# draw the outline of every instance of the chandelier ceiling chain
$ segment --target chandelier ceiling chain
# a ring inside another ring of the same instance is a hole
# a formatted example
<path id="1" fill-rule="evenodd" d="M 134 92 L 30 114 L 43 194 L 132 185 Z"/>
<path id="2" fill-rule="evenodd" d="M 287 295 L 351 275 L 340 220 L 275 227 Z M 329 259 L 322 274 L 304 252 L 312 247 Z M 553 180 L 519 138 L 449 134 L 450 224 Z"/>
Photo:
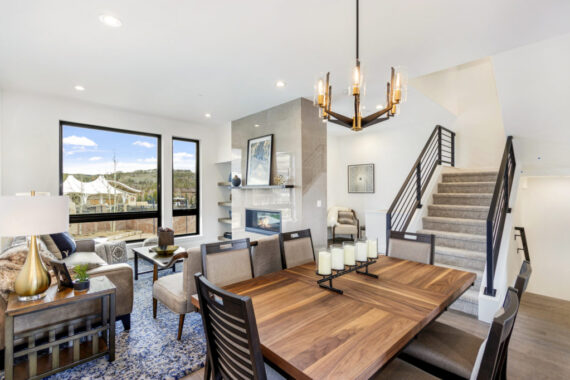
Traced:
<path id="1" fill-rule="evenodd" d="M 400 67 L 396 71 L 392 66 L 390 80 L 387 84 L 387 97 L 386 106 L 378 111 L 370 115 L 363 118 L 361 114 L 361 105 L 360 100 L 361 90 L 364 86 L 359 57 L 359 0 L 356 0 L 356 58 L 351 87 L 354 98 L 354 115 L 352 118 L 335 112 L 331 110 L 332 95 L 332 87 L 330 84 L 330 72 L 327 73 L 324 79 L 320 78 L 315 87 L 316 91 L 315 102 L 320 108 L 320 117 L 325 121 L 329 121 L 346 127 L 355 131 L 359 131 L 369 126 L 385 121 L 399 113 L 399 104 L 405 101 L 405 97 L 406 85 L 406 77 L 404 72 Z"/>

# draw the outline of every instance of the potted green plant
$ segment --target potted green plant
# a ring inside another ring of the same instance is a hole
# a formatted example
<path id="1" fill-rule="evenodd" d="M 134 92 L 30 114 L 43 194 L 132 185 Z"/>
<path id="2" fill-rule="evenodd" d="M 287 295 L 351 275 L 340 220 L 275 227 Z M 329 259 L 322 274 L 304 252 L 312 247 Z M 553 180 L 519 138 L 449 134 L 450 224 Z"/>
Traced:
<path id="1" fill-rule="evenodd" d="M 84 291 L 88 290 L 90 285 L 89 276 L 87 273 L 88 268 L 88 264 L 75 265 L 74 269 L 75 275 L 75 279 L 73 283 L 74 290 L 79 291 Z"/>

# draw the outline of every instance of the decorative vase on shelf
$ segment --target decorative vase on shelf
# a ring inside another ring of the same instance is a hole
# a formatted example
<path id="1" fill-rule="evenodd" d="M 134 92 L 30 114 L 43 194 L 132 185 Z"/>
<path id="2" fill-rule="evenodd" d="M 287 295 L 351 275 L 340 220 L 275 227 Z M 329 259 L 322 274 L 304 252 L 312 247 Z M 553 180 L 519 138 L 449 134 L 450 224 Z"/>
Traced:
<path id="1" fill-rule="evenodd" d="M 241 179 L 236 175 L 235 175 L 232 180 L 232 182 L 231 180 L 233 186 L 235 187 L 239 187 L 241 184 Z"/>

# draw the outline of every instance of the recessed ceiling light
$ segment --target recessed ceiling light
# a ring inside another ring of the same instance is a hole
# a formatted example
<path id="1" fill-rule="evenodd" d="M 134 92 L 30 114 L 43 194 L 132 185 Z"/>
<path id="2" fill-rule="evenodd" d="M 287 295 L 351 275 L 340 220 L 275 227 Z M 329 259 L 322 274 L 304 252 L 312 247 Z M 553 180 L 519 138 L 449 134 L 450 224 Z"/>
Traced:
<path id="1" fill-rule="evenodd" d="M 382 109 L 383 107 L 383 105 L 382 104 L 378 104 L 377 106 L 376 104 L 376 109 Z"/>
<path id="2" fill-rule="evenodd" d="M 211 118 L 211 114 L 210 113 L 206 113 L 204 116 L 207 118 Z"/>
<path id="3" fill-rule="evenodd" d="M 74 85 L 74 89 L 77 91 L 84 91 L 85 89 L 84 87 L 80 85 L 76 85 L 75 87 Z"/>
<path id="4" fill-rule="evenodd" d="M 284 81 L 280 80 L 279 79 L 276 83 L 276 87 L 281 88 L 285 87 L 285 85 L 286 85 Z"/>
<path id="5" fill-rule="evenodd" d="M 260 125 L 258 124 L 254 124 L 255 129 L 256 128 L 260 127 Z"/>
<path id="6" fill-rule="evenodd" d="M 366 106 L 363 105 L 362 108 L 364 111 L 366 108 Z"/>
<path id="7" fill-rule="evenodd" d="M 101 22 L 106 25 L 113 28 L 118 28 L 122 26 L 122 22 L 116 17 L 108 14 L 103 14 L 99 16 L 100 23 Z"/>

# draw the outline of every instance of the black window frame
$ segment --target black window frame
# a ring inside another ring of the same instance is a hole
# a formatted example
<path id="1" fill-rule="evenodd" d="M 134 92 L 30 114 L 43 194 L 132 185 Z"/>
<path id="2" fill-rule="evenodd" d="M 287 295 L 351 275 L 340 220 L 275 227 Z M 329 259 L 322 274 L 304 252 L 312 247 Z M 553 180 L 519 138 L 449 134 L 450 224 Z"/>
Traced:
<path id="1" fill-rule="evenodd" d="M 162 223 L 162 169 L 162 154 L 161 135 L 149 133 L 94 125 L 60 120 L 59 123 L 59 194 L 63 196 L 63 127 L 68 126 L 93 129 L 111 132 L 115 132 L 157 138 L 157 211 L 128 212 L 108 213 L 86 214 L 79 214 L 70 215 L 69 219 L 70 223 L 78 223 L 99 222 L 140 219 L 157 219 L 157 232 Z M 143 239 L 138 239 L 134 240 L 130 240 L 126 243 L 134 243 L 143 241 Z"/>
<path id="2" fill-rule="evenodd" d="M 195 215 L 196 221 L 196 232 L 193 233 L 179 234 L 174 237 L 195 236 L 200 234 L 200 141 L 196 139 L 172 136 L 171 145 L 172 157 L 171 155 L 172 163 L 172 189 L 171 196 L 172 216 L 173 220 L 172 223 L 174 230 L 174 218 L 178 216 L 188 216 Z M 196 145 L 196 208 L 192 209 L 174 209 L 174 140 L 195 143 Z"/>

